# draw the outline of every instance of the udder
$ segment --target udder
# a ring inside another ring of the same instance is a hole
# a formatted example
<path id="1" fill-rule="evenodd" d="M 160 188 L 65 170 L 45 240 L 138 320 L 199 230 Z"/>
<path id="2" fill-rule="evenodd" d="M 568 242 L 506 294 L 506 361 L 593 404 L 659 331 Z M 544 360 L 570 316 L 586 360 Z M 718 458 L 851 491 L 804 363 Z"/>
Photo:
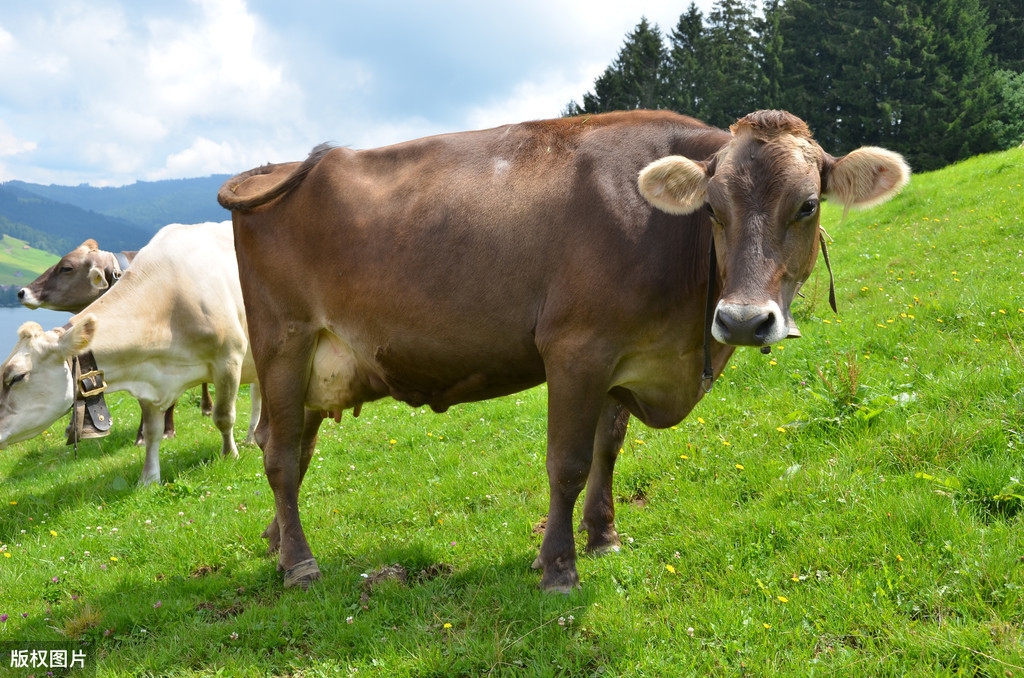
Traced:
<path id="1" fill-rule="evenodd" d="M 327 413 L 335 419 L 339 419 L 343 410 L 350 408 L 358 409 L 367 398 L 360 383 L 358 362 L 355 353 L 349 345 L 336 335 L 323 330 L 318 337 L 305 398 L 306 407 Z"/>

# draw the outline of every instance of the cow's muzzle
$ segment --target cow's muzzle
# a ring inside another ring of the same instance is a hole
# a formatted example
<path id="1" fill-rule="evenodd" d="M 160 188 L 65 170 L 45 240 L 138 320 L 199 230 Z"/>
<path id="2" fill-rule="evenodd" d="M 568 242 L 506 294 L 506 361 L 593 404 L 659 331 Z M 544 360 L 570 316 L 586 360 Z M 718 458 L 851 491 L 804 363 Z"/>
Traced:
<path id="1" fill-rule="evenodd" d="M 790 334 L 790 329 L 784 313 L 775 301 L 759 304 L 751 304 L 731 303 L 723 301 L 716 306 L 712 328 L 713 337 L 722 344 L 737 346 L 765 346 L 780 342 Z"/>

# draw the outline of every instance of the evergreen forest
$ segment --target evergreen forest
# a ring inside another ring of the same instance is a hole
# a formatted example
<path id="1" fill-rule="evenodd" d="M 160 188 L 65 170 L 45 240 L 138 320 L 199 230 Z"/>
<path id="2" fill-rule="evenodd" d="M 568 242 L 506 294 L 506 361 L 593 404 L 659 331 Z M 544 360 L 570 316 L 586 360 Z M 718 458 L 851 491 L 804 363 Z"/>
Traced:
<path id="1" fill-rule="evenodd" d="M 1024 142 L 1024 1 L 1010 0 L 717 0 L 707 16 L 692 2 L 667 34 L 644 18 L 626 38 L 616 58 L 579 102 L 569 102 L 562 114 L 574 115 L 640 108 L 673 110 L 724 128 L 755 109 L 784 108 L 805 119 L 824 149 L 838 155 L 864 145 L 879 145 L 904 154 L 915 171 L 930 171 L 974 155 L 1009 148 Z"/>

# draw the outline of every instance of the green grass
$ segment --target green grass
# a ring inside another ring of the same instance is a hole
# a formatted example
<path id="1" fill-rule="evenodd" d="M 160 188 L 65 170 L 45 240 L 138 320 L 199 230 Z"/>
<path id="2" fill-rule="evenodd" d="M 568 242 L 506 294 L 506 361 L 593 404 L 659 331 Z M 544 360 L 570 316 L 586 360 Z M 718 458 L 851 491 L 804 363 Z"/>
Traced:
<path id="1" fill-rule="evenodd" d="M 33 280 L 40 274 L 59 260 L 59 257 L 47 252 L 27 247 L 25 242 L 3 234 L 3 238 L 0 242 L 0 285 L 13 285 L 24 286 Z"/>
<path id="2" fill-rule="evenodd" d="M 709 397 L 677 428 L 656 432 L 633 422 L 615 475 L 622 554 L 578 560 L 583 589 L 568 596 L 541 594 L 532 563 L 546 509 L 544 388 L 438 415 L 386 401 L 366 405 L 361 418 L 326 423 L 301 499 L 304 525 L 325 578 L 308 592 L 284 589 L 260 534 L 274 513 L 257 448 L 243 448 L 239 461 L 221 460 L 213 423 L 198 415 L 197 391 L 178 407 L 178 438 L 163 444 L 164 485 L 139 489 L 142 452 L 132 445 L 138 405 L 118 393 L 108 399 L 121 423 L 111 438 L 83 443 L 76 456 L 63 443 L 63 424 L 0 455 L 0 614 L 0 641 L 84 638 L 95 641 L 100 676 L 479 676 L 819 676 L 1024 676 L 1024 358 L 1024 149 L 974 159 L 915 179 L 902 196 L 885 206 L 841 220 L 837 209 L 825 213 L 841 307 L 837 318 L 828 310 L 826 273 L 820 267 L 794 311 L 805 338 L 778 346 L 770 356 L 740 350 Z M 248 409 L 243 397 L 238 430 L 244 430 Z"/>

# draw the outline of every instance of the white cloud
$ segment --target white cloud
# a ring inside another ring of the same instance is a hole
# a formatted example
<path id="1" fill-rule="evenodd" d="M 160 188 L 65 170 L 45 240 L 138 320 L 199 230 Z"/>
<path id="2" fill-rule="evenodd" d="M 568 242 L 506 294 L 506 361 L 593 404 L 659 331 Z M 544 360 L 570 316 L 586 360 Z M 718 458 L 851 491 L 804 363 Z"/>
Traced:
<path id="1" fill-rule="evenodd" d="M 442 0 L 427 4 L 405 0 L 378 0 L 368 3 L 292 0 L 283 4 L 268 0 L 35 0 L 4 5 L 0 28 L 0 179 L 107 185 L 134 181 L 241 171 L 263 163 L 300 159 L 320 140 L 366 149 L 431 134 L 558 116 L 570 99 L 578 101 L 616 54 L 643 14 L 667 34 L 685 8 L 686 0 L 563 0 L 523 0 L 513 6 L 467 0 Z"/>
<path id="2" fill-rule="evenodd" d="M 0 157 L 10 156 L 31 151 L 35 149 L 37 145 L 33 142 L 19 139 L 11 133 L 8 127 L 0 119 Z"/>

